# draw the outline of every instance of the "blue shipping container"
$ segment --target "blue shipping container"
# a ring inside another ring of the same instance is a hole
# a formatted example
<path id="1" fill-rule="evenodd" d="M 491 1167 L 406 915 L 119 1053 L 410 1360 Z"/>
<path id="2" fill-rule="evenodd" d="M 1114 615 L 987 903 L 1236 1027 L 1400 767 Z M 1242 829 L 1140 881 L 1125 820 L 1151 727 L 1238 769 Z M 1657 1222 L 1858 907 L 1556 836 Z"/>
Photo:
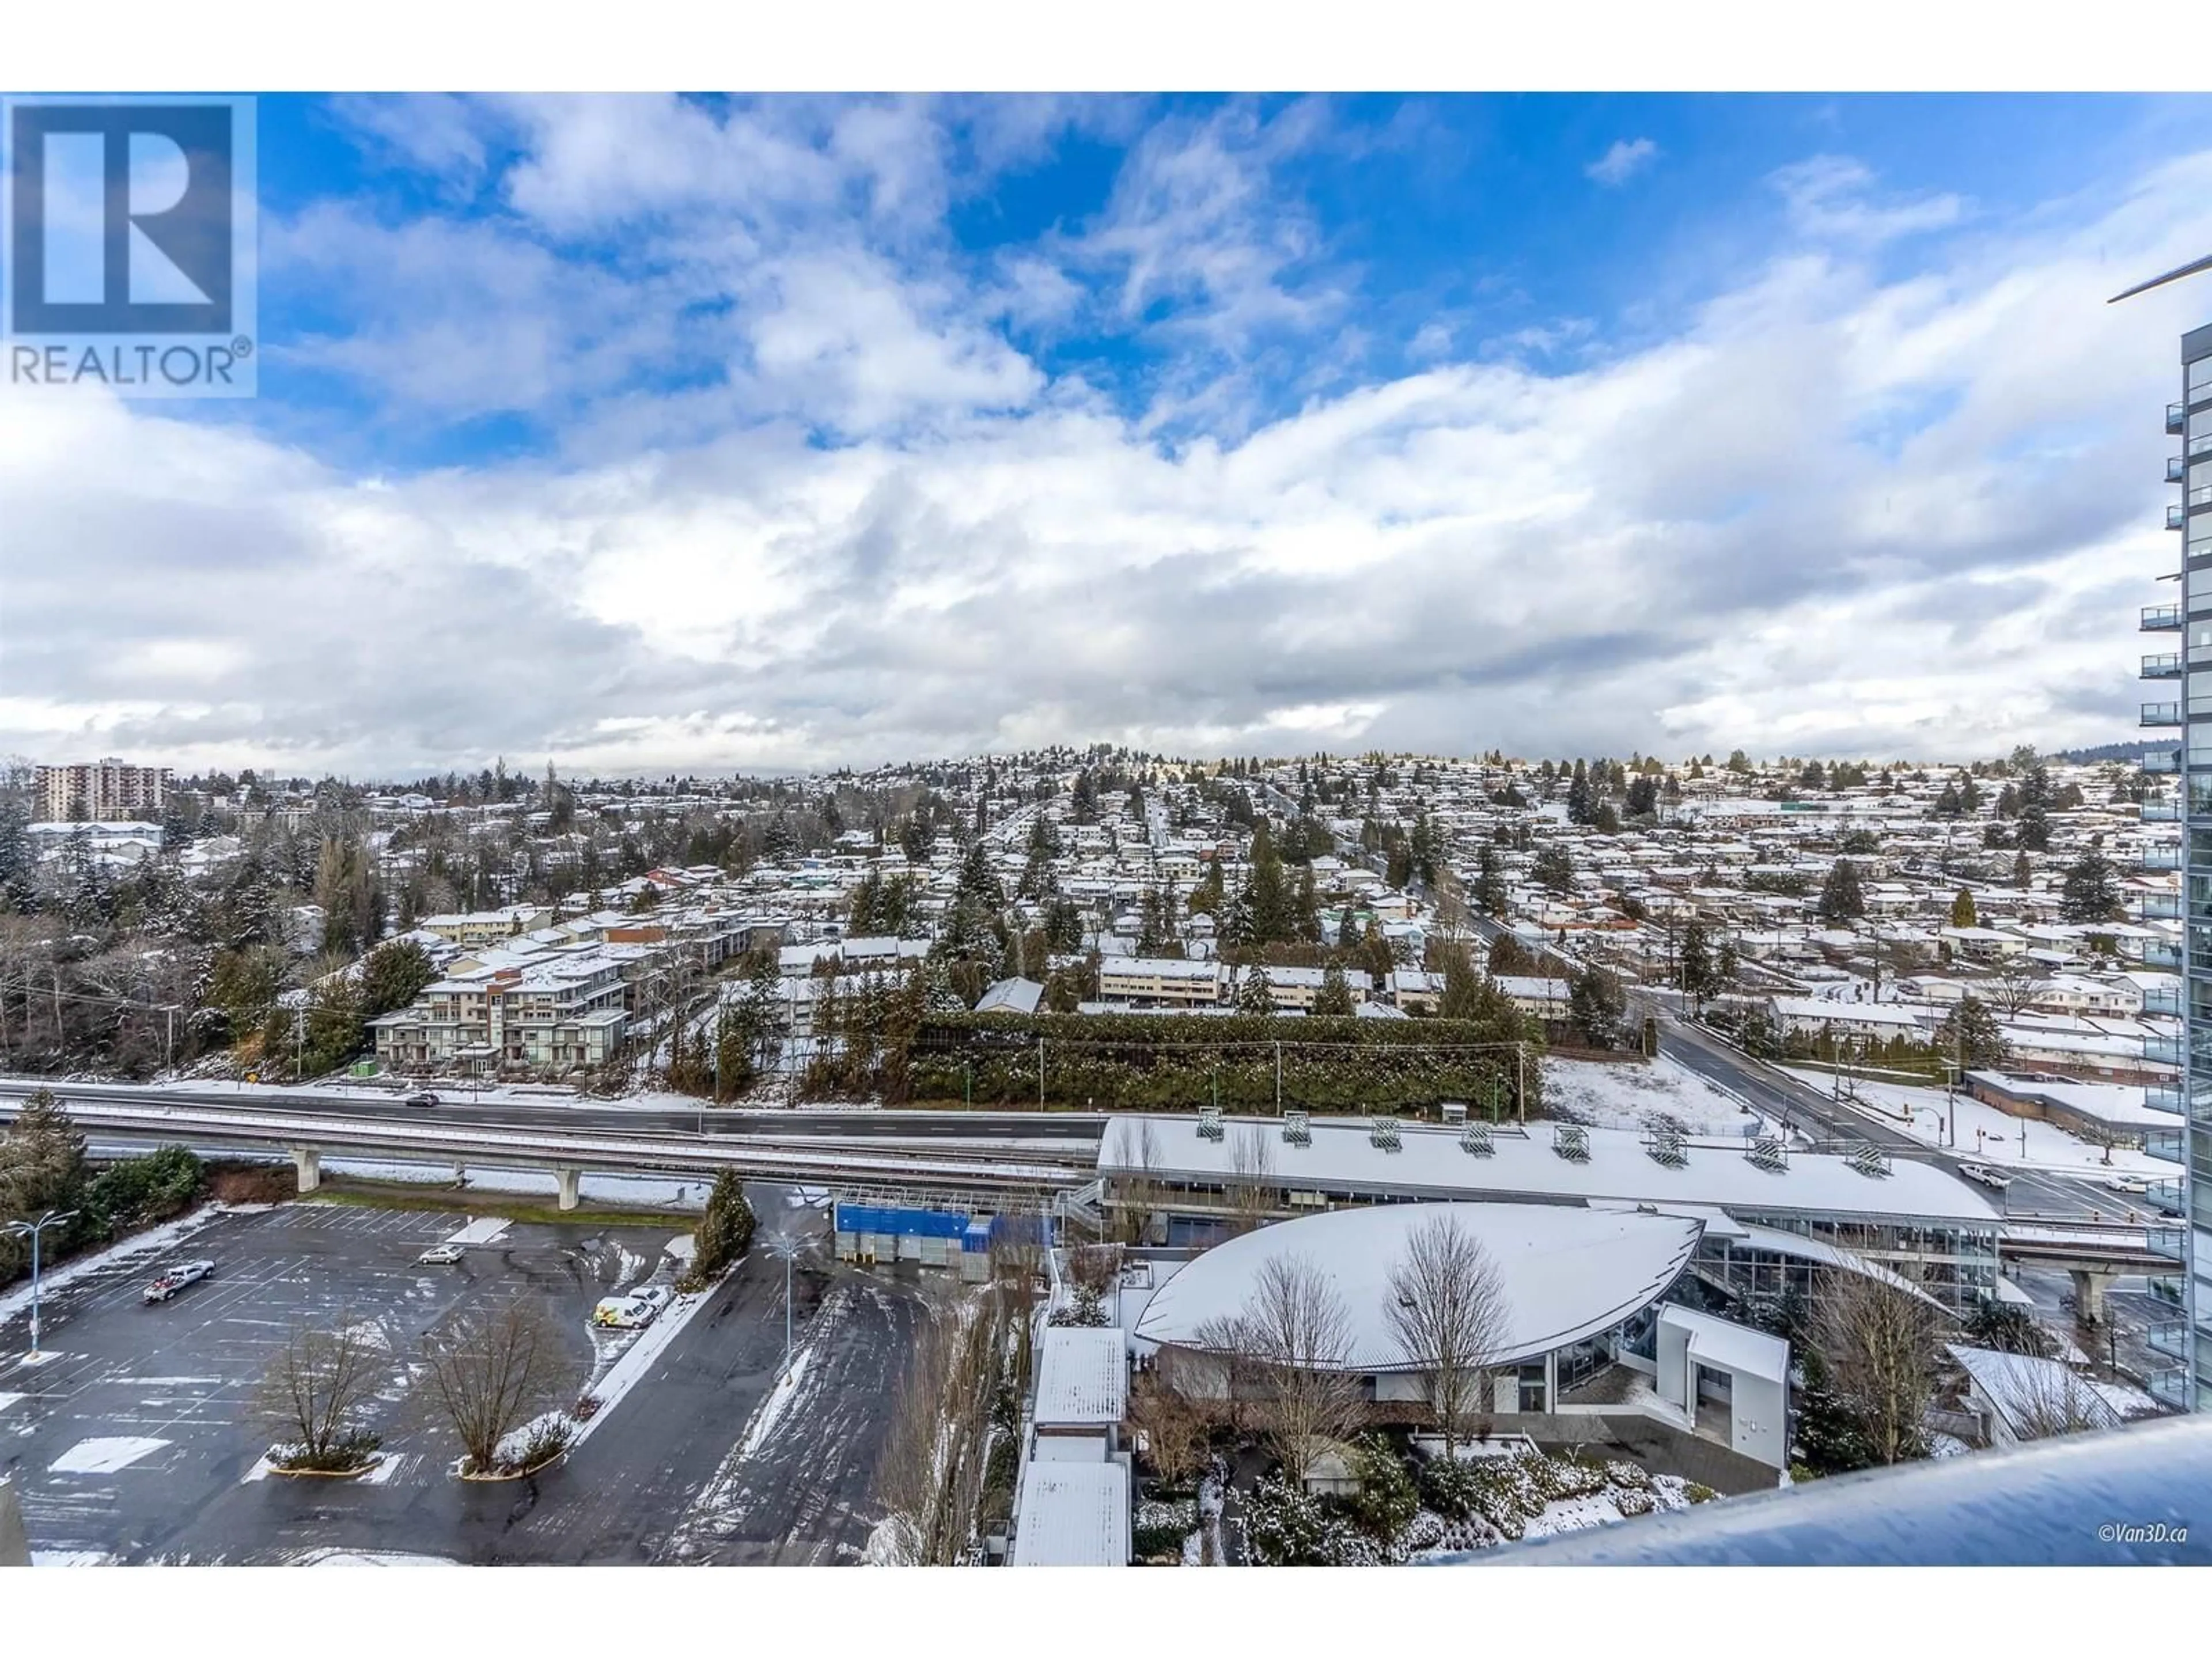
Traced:
<path id="1" fill-rule="evenodd" d="M 912 1208 L 855 1205 L 840 1201 L 836 1206 L 835 1226 L 836 1231 L 952 1239 L 963 1239 L 970 1223 L 967 1212 Z"/>

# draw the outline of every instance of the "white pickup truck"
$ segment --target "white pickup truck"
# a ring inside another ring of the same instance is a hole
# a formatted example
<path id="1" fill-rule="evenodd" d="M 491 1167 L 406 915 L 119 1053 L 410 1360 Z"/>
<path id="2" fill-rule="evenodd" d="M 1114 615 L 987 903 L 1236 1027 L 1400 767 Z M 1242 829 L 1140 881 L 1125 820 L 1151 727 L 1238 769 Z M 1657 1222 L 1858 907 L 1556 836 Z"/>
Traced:
<path id="1" fill-rule="evenodd" d="M 213 1261 L 202 1259 L 178 1263 L 166 1269 L 148 1285 L 143 1295 L 147 1304 L 165 1303 L 183 1290 L 210 1275 L 216 1266 Z"/>

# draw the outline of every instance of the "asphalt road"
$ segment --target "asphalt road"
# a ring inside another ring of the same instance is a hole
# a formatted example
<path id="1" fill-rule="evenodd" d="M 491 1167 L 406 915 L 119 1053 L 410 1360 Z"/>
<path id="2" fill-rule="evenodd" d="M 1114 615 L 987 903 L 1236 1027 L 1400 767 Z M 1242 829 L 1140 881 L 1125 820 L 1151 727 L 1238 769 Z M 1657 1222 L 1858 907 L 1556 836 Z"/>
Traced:
<path id="1" fill-rule="evenodd" d="M 1955 1172 L 1960 1163 L 1976 1161 L 1971 1152 L 1936 1149 L 1797 1080 L 1748 1058 L 1662 1012 L 1660 1017 L 1662 1051 L 1679 1063 L 1817 1140 L 1839 1144 L 1871 1143 L 1891 1153 L 1937 1164 Z M 2008 1167 L 2012 1184 L 2001 1194 L 1989 1193 L 2009 1215 L 2116 1221 L 2152 1218 L 2149 1208 L 2091 1179 L 2045 1170 Z"/>
<path id="2" fill-rule="evenodd" d="M 302 1205 L 214 1220 L 173 1249 L 108 1267 L 49 1298 L 46 1364 L 24 1364 L 22 1318 L 0 1328 L 0 1468 L 17 1478 L 33 1552 L 137 1561 L 279 1562 L 326 1553 L 406 1553 L 477 1564 L 848 1559 L 866 1544 L 875 1458 L 915 1306 L 910 1288 L 833 1277 L 827 1265 L 793 1274 L 797 1329 L 817 1354 L 774 1420 L 748 1443 L 747 1430 L 781 1365 L 785 1276 L 781 1264 L 757 1250 L 678 1334 L 566 1463 L 529 1483 L 465 1486 L 446 1473 L 458 1449 L 419 1391 L 418 1336 L 471 1297 L 544 1297 L 571 1334 L 574 1387 L 591 1374 L 593 1347 L 583 1316 L 599 1295 L 653 1273 L 666 1230 L 514 1226 L 501 1244 L 474 1249 L 459 1267 L 417 1268 L 414 1255 L 461 1225 L 451 1214 Z M 373 1322 L 392 1358 L 374 1416 L 393 1461 L 379 1483 L 251 1479 L 272 1431 L 249 1413 L 250 1394 L 294 1322 Z M 198 1255 L 218 1261 L 217 1274 L 161 1308 L 143 1305 L 140 1289 L 161 1261 Z M 762 1195 L 768 1225 L 786 1213 Z"/>

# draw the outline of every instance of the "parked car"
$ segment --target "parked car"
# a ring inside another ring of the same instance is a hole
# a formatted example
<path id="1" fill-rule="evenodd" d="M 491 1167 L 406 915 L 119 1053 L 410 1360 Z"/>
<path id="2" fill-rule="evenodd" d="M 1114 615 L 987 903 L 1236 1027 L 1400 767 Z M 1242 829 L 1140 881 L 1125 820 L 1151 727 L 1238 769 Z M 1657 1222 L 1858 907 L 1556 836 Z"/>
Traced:
<path id="1" fill-rule="evenodd" d="M 148 1304 L 165 1303 L 184 1289 L 211 1274 L 216 1265 L 212 1260 L 201 1259 L 179 1263 L 165 1270 L 145 1287 L 144 1299 Z"/>
<path id="2" fill-rule="evenodd" d="M 464 1248 L 458 1244 L 447 1243 L 433 1246 L 422 1252 L 416 1260 L 419 1265 L 452 1265 L 463 1261 L 465 1252 Z"/>
<path id="3" fill-rule="evenodd" d="M 424 1091 L 406 1097 L 404 1103 L 411 1107 L 422 1109 L 434 1109 L 441 1105 L 440 1097 L 434 1092 Z"/>
<path id="4" fill-rule="evenodd" d="M 1998 1170 L 1979 1164 L 1966 1163 L 1959 1165 L 1959 1174 L 1965 1178 L 1999 1191 L 2008 1188 L 2012 1183 L 2012 1178 Z"/>
<path id="5" fill-rule="evenodd" d="M 2130 1174 L 2121 1174 L 2111 1178 L 2108 1184 L 2112 1190 L 2125 1194 L 2140 1196 L 2148 1194 L 2151 1184 L 2143 1176 Z"/>

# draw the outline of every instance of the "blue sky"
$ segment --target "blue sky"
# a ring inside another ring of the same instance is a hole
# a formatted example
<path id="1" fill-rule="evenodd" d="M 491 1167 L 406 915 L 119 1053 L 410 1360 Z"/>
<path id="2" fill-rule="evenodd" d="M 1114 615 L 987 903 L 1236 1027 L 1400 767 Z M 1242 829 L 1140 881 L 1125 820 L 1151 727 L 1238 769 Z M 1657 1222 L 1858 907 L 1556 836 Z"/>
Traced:
<path id="1" fill-rule="evenodd" d="M 0 693 L 0 743 L 362 773 L 541 755 L 606 769 L 816 764 L 1100 738 L 1199 753 L 1352 747 L 1942 755 L 2118 737 L 2129 724 L 2131 605 L 2158 597 L 2159 407 L 2178 330 L 2212 313 L 2212 289 L 2103 307 L 2104 295 L 2211 246 L 2212 105 L 2199 98 L 1471 96 L 1463 98 L 263 99 L 260 106 L 262 397 L 248 404 L 0 404 L 0 485 L 14 500 L 17 660 Z"/>

